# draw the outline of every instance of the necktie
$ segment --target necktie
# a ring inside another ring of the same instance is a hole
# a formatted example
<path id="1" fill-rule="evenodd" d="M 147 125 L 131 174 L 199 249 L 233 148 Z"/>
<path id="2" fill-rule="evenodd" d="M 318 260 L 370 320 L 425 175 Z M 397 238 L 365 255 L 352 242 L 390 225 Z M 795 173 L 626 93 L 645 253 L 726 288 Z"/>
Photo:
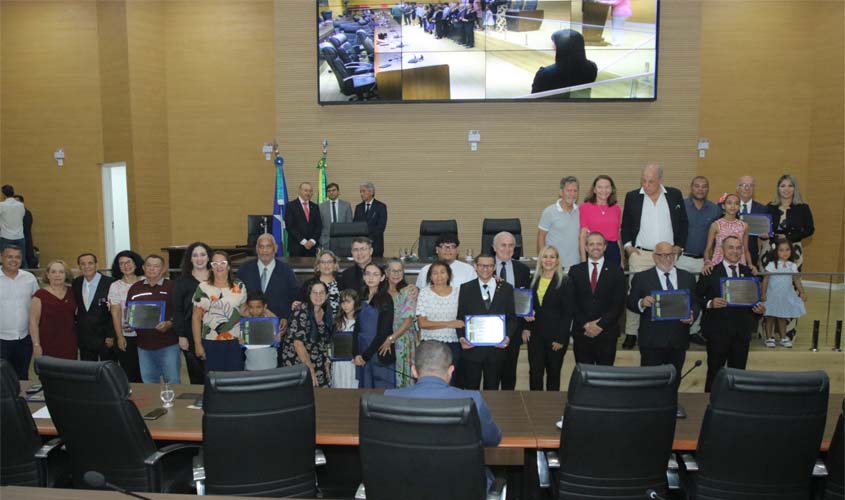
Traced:
<path id="1" fill-rule="evenodd" d="M 736 267 L 736 265 L 729 265 L 729 267 L 731 270 L 731 276 L 734 277 L 738 277 Z"/>
<path id="2" fill-rule="evenodd" d="M 748 208 L 748 204 L 746 203 L 742 203 L 742 206 L 741 215 L 746 215 L 749 213 Z"/>
<path id="3" fill-rule="evenodd" d="M 267 267 L 264 267 L 261 274 L 261 286 L 262 292 L 266 292 L 267 285 L 268 283 L 268 279 L 269 275 Z"/>
<path id="4" fill-rule="evenodd" d="M 368 214 L 370 210 L 370 203 L 366 203 L 365 206 L 365 216 L 368 215 Z"/>
<path id="5" fill-rule="evenodd" d="M 507 273 L 506 264 L 503 260 L 501 263 L 501 268 L 499 274 L 500 279 L 504 281 L 507 281 Z"/>
<path id="6" fill-rule="evenodd" d="M 303 202 L 303 208 L 305 215 L 306 221 L 310 222 L 310 210 L 308 202 Z"/>
<path id="7" fill-rule="evenodd" d="M 86 282 L 86 289 L 85 306 L 86 310 L 90 309 L 90 306 L 93 298 L 92 287 L 92 282 Z"/>
<path id="8" fill-rule="evenodd" d="M 337 214 L 336 201 L 333 201 L 331 202 L 332 206 L 332 223 L 336 223 L 337 221 Z"/>
<path id="9" fill-rule="evenodd" d="M 666 272 L 664 274 L 666 281 L 666 290 L 675 290 L 675 289 L 670 279 L 670 273 Z"/>
<path id="10" fill-rule="evenodd" d="M 490 308 L 492 302 L 491 299 L 488 289 L 488 284 L 484 284 L 482 285 L 483 289 L 483 296 L 485 304 L 486 310 Z"/>
<path id="11" fill-rule="evenodd" d="M 595 293 L 597 285 L 598 272 L 597 267 L 598 262 L 593 262 L 592 265 L 593 265 L 593 269 L 591 275 L 590 284 L 592 292 Z"/>

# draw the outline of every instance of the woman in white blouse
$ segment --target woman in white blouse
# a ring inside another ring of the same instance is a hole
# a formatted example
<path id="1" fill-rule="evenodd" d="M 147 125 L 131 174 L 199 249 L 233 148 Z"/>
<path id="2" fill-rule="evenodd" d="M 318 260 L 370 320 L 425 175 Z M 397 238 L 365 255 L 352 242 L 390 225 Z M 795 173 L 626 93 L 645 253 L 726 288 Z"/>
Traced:
<path id="1" fill-rule="evenodd" d="M 461 372 L 459 368 L 461 349 L 455 328 L 464 327 L 464 322 L 456 318 L 458 305 L 459 287 L 451 287 L 452 272 L 450 266 L 443 261 L 436 261 L 430 265 L 426 279 L 428 286 L 420 290 L 417 302 L 416 313 L 421 333 L 421 340 L 434 340 L 446 343 L 452 351 L 453 363 L 455 367 L 455 375 L 452 380 L 453 385 L 461 387 L 461 380 L 456 380 Z"/>

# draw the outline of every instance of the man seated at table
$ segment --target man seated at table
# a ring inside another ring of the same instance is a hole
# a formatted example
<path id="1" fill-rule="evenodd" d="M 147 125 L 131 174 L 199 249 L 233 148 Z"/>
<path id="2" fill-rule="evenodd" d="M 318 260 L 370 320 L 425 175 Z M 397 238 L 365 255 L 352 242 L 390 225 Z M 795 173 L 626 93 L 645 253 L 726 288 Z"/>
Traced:
<path id="1" fill-rule="evenodd" d="M 411 368 L 413 377 L 418 380 L 415 385 L 397 389 L 390 389 L 385 391 L 385 395 L 421 399 L 451 399 L 472 398 L 476 406 L 480 422 L 483 445 L 490 447 L 497 446 L 501 440 L 502 432 L 494 421 L 490 412 L 479 391 L 458 389 L 449 385 L 450 380 L 454 372 L 451 350 L 446 344 L 438 341 L 429 340 L 421 342 L 415 351 L 415 361 Z"/>

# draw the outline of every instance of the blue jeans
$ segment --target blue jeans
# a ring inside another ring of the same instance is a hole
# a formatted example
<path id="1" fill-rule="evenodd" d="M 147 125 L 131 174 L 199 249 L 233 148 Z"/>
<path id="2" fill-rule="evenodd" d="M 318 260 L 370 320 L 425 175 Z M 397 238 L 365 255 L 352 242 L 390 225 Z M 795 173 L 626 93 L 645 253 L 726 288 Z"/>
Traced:
<path id="1" fill-rule="evenodd" d="M 21 249 L 22 257 L 22 261 L 21 268 L 26 269 L 28 268 L 27 255 L 26 250 L 25 239 L 14 239 L 0 238 L 0 252 L 8 246 L 15 246 Z"/>
<path id="2" fill-rule="evenodd" d="M 162 375 L 166 383 L 177 384 L 181 383 L 180 374 L 181 362 L 180 349 L 177 343 L 170 346 L 154 350 L 149 350 L 138 347 L 138 352 L 142 381 L 145 383 L 159 384 Z"/>
<path id="3" fill-rule="evenodd" d="M 28 380 L 29 370 L 29 365 L 32 357 L 33 347 L 30 335 L 18 340 L 0 340 L 0 357 L 10 363 L 14 368 L 19 380 Z"/>

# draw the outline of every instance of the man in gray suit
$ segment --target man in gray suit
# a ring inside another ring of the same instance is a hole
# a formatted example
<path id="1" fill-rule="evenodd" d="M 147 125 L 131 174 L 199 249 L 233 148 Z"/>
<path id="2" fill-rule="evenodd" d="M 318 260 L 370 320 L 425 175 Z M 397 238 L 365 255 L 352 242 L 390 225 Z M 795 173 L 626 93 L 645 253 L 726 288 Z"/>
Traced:
<path id="1" fill-rule="evenodd" d="M 330 236 L 330 228 L 333 223 L 349 223 L 353 222 L 353 216 L 351 206 L 349 202 L 339 199 L 339 186 L 335 183 L 329 183 L 326 188 L 326 192 L 329 199 L 319 205 L 321 220 L 323 221 L 320 241 L 322 248 L 329 248 Z"/>

